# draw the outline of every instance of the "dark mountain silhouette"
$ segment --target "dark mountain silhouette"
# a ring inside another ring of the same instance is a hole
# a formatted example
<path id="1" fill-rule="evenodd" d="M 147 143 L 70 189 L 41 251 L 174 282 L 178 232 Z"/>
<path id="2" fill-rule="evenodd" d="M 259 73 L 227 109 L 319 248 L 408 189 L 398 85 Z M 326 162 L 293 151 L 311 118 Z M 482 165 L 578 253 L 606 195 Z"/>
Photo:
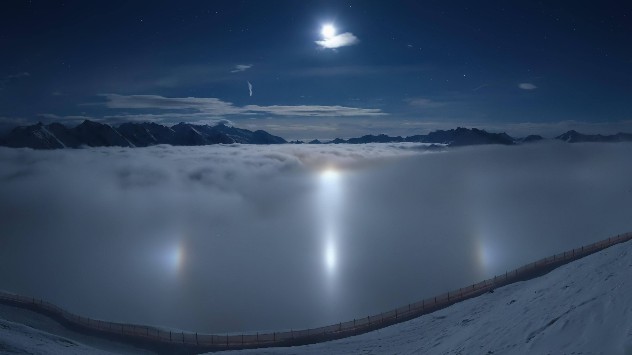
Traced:
<path id="1" fill-rule="evenodd" d="M 97 147 L 119 146 L 124 147 L 143 147 L 160 144 L 182 145 L 186 146 L 241 143 L 246 144 L 277 144 L 286 143 L 285 139 L 270 134 L 261 130 L 253 131 L 231 127 L 221 124 L 216 126 L 198 125 L 182 123 L 169 127 L 154 123 L 125 123 L 115 128 L 109 125 L 86 120 L 74 128 L 69 128 L 59 123 L 53 123 L 46 125 L 40 123 L 33 125 L 14 128 L 0 143 L 9 147 L 27 147 L 37 149 L 77 148 L 82 146 Z"/>
<path id="2" fill-rule="evenodd" d="M 214 126 L 180 123 L 170 127 L 154 123 L 124 123 L 115 128 L 107 124 L 87 120 L 72 129 L 58 123 L 45 124 L 39 123 L 33 125 L 16 127 L 0 140 L 0 145 L 10 147 L 26 147 L 37 149 L 77 148 L 82 146 L 97 147 L 119 146 L 124 147 L 143 147 L 161 144 L 167 144 L 183 146 L 191 146 L 240 143 L 245 144 L 283 144 L 288 142 L 284 139 L 261 130 L 253 131 L 226 125 L 222 123 Z M 383 134 L 375 135 L 365 135 L 361 137 L 345 139 L 339 138 L 324 143 L 318 140 L 312 140 L 308 144 L 349 144 L 410 142 L 427 143 L 439 146 L 462 146 L 490 144 L 510 145 L 543 141 L 543 136 L 532 135 L 522 138 L 513 138 L 505 133 L 491 133 L 480 129 L 459 127 L 451 130 L 437 130 L 425 135 L 399 136 L 394 137 Z M 556 137 L 556 139 L 571 143 L 580 142 L 621 142 L 632 141 L 632 133 L 619 133 L 612 135 L 585 135 L 572 130 Z M 304 142 L 295 140 L 295 144 Z"/>
<path id="3" fill-rule="evenodd" d="M 174 130 L 168 127 L 154 123 L 124 123 L 116 129 L 133 144 L 138 147 L 142 147 L 165 143 L 172 144 L 174 136 Z"/>
<path id="4" fill-rule="evenodd" d="M 383 134 L 378 135 L 366 135 L 359 138 L 351 138 L 347 140 L 347 143 L 353 144 L 372 143 L 385 143 L 402 142 L 405 140 L 401 136 L 393 137 Z"/>
<path id="5" fill-rule="evenodd" d="M 34 124 L 36 125 L 16 127 L 3 139 L 3 145 L 10 147 L 28 147 L 36 149 L 46 149 L 65 148 L 67 145 L 58 139 L 48 128 L 48 126 L 44 126 L 42 123 Z"/>
<path id="6" fill-rule="evenodd" d="M 133 146 L 133 144 L 112 127 L 106 124 L 86 120 L 71 130 L 74 135 L 80 143 L 80 144 L 92 147 L 99 147 L 103 146 L 107 147 L 112 146 L 120 146 L 124 147 Z"/>
<path id="7" fill-rule="evenodd" d="M 470 129 L 458 127 L 460 128 L 449 130 L 440 130 L 432 132 L 426 135 L 414 135 L 403 138 L 400 136 L 392 137 L 384 134 L 376 135 L 366 135 L 359 138 L 351 138 L 345 141 L 339 137 L 329 143 L 339 144 L 340 143 L 358 144 L 369 143 L 386 143 L 411 142 L 441 144 L 452 146 L 459 146 L 489 144 L 498 144 L 511 145 L 515 143 L 515 139 L 504 133 L 491 133 L 474 128 Z"/>
<path id="8" fill-rule="evenodd" d="M 518 142 L 525 143 L 531 143 L 540 141 L 544 139 L 542 136 L 538 135 L 528 135 L 527 137 L 521 138 L 517 140 Z"/>
<path id="9" fill-rule="evenodd" d="M 512 145 L 516 142 L 514 139 L 505 133 L 490 133 L 484 130 L 474 128 L 470 129 L 459 127 L 457 129 L 447 130 L 440 130 L 432 132 L 425 136 L 416 136 L 421 138 L 420 142 L 426 143 L 445 144 L 451 146 L 463 146 L 470 145 L 493 144 Z M 415 140 L 406 140 L 410 142 Z"/>
<path id="10" fill-rule="evenodd" d="M 632 134 L 628 133 L 619 133 L 612 135 L 600 135 L 602 134 L 592 135 L 582 134 L 574 130 L 570 130 L 563 134 L 556 137 L 555 139 L 562 140 L 566 142 L 572 143 L 583 142 L 619 142 L 632 141 Z"/>
<path id="11" fill-rule="evenodd" d="M 287 143 L 283 138 L 272 135 L 265 131 L 261 130 L 252 131 L 229 126 L 221 123 L 211 128 L 214 130 L 222 133 L 233 139 L 235 143 L 254 144 L 278 144 Z"/>

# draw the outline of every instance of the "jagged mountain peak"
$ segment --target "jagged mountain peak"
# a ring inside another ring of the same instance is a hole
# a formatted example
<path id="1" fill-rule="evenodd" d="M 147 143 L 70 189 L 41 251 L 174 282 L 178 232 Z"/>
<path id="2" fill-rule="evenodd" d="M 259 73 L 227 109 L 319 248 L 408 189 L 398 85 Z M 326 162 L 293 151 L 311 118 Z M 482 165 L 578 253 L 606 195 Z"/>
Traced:
<path id="1" fill-rule="evenodd" d="M 40 122 L 29 126 L 17 127 L 3 140 L 2 144 L 11 147 L 27 147 L 36 149 L 75 148 L 82 146 L 98 147 L 105 146 L 142 147 L 160 144 L 183 145 L 187 146 L 200 145 L 240 143 L 247 144 L 274 144 L 287 143 L 284 139 L 260 130 L 254 132 L 222 124 L 217 126 L 199 125 L 182 122 L 170 127 L 152 122 L 129 122 L 113 127 L 105 123 L 89 120 L 85 120 L 75 127 L 69 128 L 59 123 L 53 123 L 46 125 Z"/>

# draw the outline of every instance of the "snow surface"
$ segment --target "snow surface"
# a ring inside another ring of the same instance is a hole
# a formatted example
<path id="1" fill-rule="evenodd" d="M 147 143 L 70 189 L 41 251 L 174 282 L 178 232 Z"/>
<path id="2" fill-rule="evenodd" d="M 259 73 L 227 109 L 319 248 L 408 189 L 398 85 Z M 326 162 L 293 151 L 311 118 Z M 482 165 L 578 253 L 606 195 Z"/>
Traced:
<path id="1" fill-rule="evenodd" d="M 109 353 L 89 347 L 65 338 L 41 331 L 32 328 L 24 325 L 0 319 L 0 353 L 52 354 L 109 354 Z"/>
<path id="2" fill-rule="evenodd" d="M 242 353 L 261 354 L 396 354 L 615 354 L 632 355 L 632 241 L 610 248 L 559 268 L 539 278 L 506 286 L 476 298 L 465 301 L 434 313 L 363 335 L 325 343 L 296 347 L 247 350 Z M 241 353 L 232 351 L 224 354 Z"/>
<path id="3" fill-rule="evenodd" d="M 247 353 L 256 354 L 379 354 L 383 353 L 465 354 L 632 354 L 632 241 L 612 247 L 561 267 L 539 278 L 502 287 L 495 291 L 419 318 L 362 335 L 325 343 L 289 348 L 275 348 L 225 352 L 225 354 Z M 99 351 L 60 337 L 5 320 L 9 306 L 0 310 L 0 352 L 24 352 L 44 354 L 71 353 L 100 353 Z M 59 327 L 43 322 L 33 322 L 27 311 L 14 309 L 12 316 L 14 322 L 19 313 L 33 324 L 52 332 Z M 104 342 L 98 346 L 114 352 L 122 349 L 107 349 L 110 344 Z M 72 337 L 72 332 L 65 331 L 66 338 Z"/>
<path id="4" fill-rule="evenodd" d="M 102 354 L 106 353 L 125 354 L 151 354 L 152 352 L 115 341 L 79 333 L 66 328 L 47 316 L 25 309 L 0 304 L 0 354 L 10 353 L 47 354 Z"/>

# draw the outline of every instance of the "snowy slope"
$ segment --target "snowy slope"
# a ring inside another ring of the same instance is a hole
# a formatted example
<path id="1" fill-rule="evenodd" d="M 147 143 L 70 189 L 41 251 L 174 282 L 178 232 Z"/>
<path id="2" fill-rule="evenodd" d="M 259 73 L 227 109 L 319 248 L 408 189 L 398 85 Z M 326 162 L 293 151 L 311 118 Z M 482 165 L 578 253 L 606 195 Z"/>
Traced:
<path id="1" fill-rule="evenodd" d="M 80 344 L 68 339 L 37 330 L 24 325 L 0 319 L 0 353 L 54 354 L 109 354 L 109 353 Z"/>
<path id="2" fill-rule="evenodd" d="M 539 278 L 506 286 L 474 299 L 468 300 L 432 314 L 366 334 L 321 344 L 287 348 L 256 349 L 239 352 L 232 351 L 225 354 L 247 353 L 254 354 L 383 354 L 419 353 L 431 354 L 632 354 L 632 242 L 627 242 L 563 266 Z M 92 349 L 57 336 L 4 320 L 0 320 L 0 352 L 20 351 L 43 354 L 70 353 L 99 353 Z M 29 321 L 31 325 L 59 334 L 59 326 Z M 15 310 L 10 317 L 14 321 L 20 317 L 17 313 L 22 312 L 27 321 L 29 311 Z M 117 352 L 122 350 L 102 342 L 100 348 Z M 64 330 L 63 337 L 75 339 L 72 332 Z M 0 313 L 0 318 L 6 318 L 6 311 Z"/>
<path id="3" fill-rule="evenodd" d="M 0 304 L 0 354 L 11 353 L 46 354 L 102 354 L 106 352 L 118 354 L 150 354 L 151 352 L 126 344 L 90 335 L 82 334 L 66 328 L 52 319 L 32 311 Z"/>
<path id="4" fill-rule="evenodd" d="M 380 353 L 395 354 L 558 354 L 632 354 L 632 242 L 627 242 L 566 265 L 540 278 L 503 287 L 492 293 L 454 305 L 438 312 L 367 334 L 325 343 L 298 347 L 250 350 L 242 353 L 261 354 L 376 354 Z M 231 351 L 225 354 L 240 353 Z"/>

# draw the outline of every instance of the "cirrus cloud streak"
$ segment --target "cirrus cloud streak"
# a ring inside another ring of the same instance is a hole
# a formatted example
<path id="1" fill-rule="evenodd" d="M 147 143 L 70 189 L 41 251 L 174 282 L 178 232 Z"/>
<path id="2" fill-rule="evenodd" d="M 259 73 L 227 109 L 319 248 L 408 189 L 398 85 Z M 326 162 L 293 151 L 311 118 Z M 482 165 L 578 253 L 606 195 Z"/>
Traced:
<path id="1" fill-rule="evenodd" d="M 195 97 L 177 98 L 166 97 L 157 95 L 135 95 L 101 94 L 107 100 L 104 104 L 107 108 L 118 109 L 140 109 L 169 110 L 204 113 L 209 116 L 240 115 L 251 115 L 266 114 L 282 116 L 334 117 L 339 116 L 349 117 L 354 116 L 383 116 L 388 114 L 379 109 L 351 107 L 336 105 L 331 106 L 323 105 L 275 105 L 267 106 L 255 105 L 237 106 L 229 102 L 216 98 L 199 98 Z"/>

